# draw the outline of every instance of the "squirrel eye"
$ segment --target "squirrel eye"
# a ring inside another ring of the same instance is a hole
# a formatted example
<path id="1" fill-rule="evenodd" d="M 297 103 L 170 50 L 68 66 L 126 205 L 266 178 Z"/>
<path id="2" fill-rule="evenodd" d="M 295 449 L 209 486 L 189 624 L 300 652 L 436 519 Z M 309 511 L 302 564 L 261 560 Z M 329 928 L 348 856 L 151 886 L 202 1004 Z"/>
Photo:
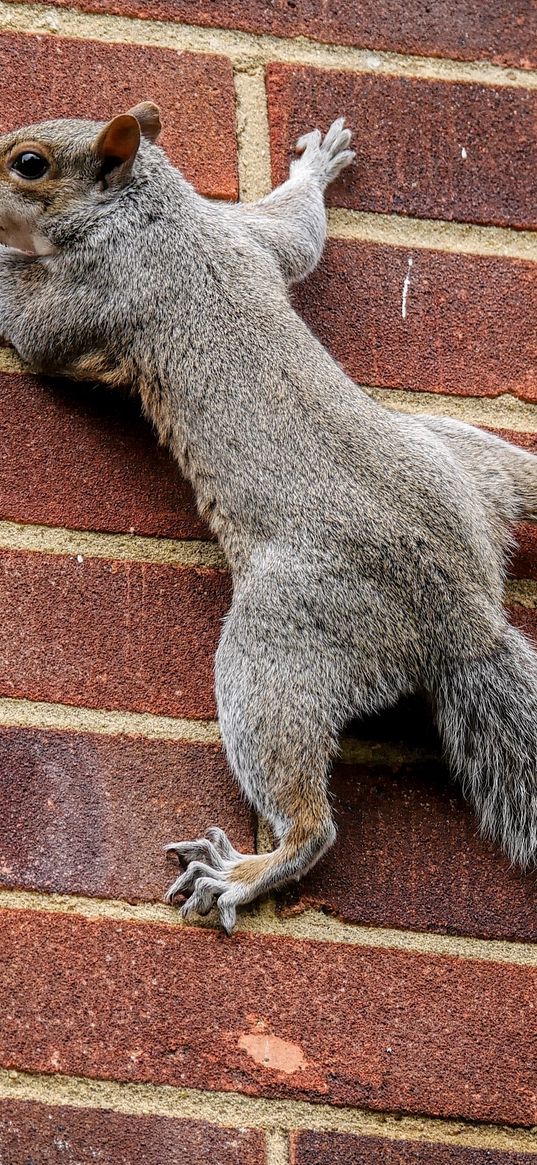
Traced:
<path id="1" fill-rule="evenodd" d="M 32 180 L 42 178 L 49 168 L 49 162 L 44 156 L 34 151 L 24 151 L 11 160 L 10 164 L 10 168 L 23 178 Z"/>

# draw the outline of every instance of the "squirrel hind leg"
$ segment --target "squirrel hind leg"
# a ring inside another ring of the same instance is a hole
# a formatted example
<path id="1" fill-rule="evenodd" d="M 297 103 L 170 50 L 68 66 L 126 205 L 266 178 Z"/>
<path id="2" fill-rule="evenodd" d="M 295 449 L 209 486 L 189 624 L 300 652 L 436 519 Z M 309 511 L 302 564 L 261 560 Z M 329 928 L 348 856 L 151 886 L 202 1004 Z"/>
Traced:
<path id="1" fill-rule="evenodd" d="M 216 659 L 216 687 L 220 727 L 229 764 L 243 793 L 258 814 L 268 821 L 278 842 L 272 853 L 242 854 L 234 850 L 223 833 L 215 830 L 193 842 L 179 842 L 171 848 L 187 868 L 168 891 L 170 901 L 180 894 L 191 895 L 182 907 L 182 915 L 204 914 L 216 905 L 224 928 L 230 933 L 235 923 L 236 909 L 304 874 L 336 839 L 327 790 L 330 763 L 337 750 L 338 732 L 346 717 L 351 681 L 330 657 L 329 645 L 319 641 L 319 628 L 294 630 L 291 619 L 278 609 L 283 601 L 278 591 L 271 592 L 264 576 L 260 599 L 250 593 L 236 596 L 224 628 Z"/>

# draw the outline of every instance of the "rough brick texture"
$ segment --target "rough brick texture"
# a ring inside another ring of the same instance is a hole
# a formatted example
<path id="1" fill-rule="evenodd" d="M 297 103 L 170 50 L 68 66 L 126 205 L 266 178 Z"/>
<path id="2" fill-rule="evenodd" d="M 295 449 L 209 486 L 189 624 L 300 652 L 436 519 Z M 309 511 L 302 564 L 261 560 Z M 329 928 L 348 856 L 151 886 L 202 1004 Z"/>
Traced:
<path id="1" fill-rule="evenodd" d="M 170 841 L 198 836 L 215 823 L 226 829 L 237 847 L 251 851 L 255 841 L 250 816 L 217 746 L 31 729 L 0 729 L 0 800 L 4 806 L 0 839 L 0 884 L 4 886 L 136 900 L 163 898 L 165 888 L 177 874 L 176 863 L 164 855 L 164 845 Z"/>
<path id="2" fill-rule="evenodd" d="M 134 923 L 92 921 L 63 915 L 2 911 L 0 915 L 0 1012 L 3 1022 L 0 1064 L 5 1067 L 246 1092 L 257 1095 L 304 1098 L 311 1101 L 533 1125 L 536 1120 L 534 1049 L 537 1033 L 535 1010 L 535 971 L 525 967 L 256 936 L 236 935 L 232 942 L 216 932 Z"/>
<path id="3" fill-rule="evenodd" d="M 13 35 L 1 33 L 0 38 L 0 132 L 51 117 L 81 117 L 102 120 L 123 112 L 144 98 L 155 100 L 161 107 L 164 130 L 161 140 L 172 158 L 203 193 L 216 197 L 235 198 L 237 194 L 237 173 L 232 70 L 229 62 L 221 57 L 178 53 L 167 49 L 29 35 Z"/>
<path id="4" fill-rule="evenodd" d="M 481 937 L 537 941 L 537 919 L 534 876 L 512 869 L 497 847 L 478 838 L 476 817 L 439 763 L 427 762 L 419 765 L 339 765 L 333 780 L 334 808 L 338 829 L 336 844 L 299 886 L 282 896 L 282 909 L 293 911 L 297 902 L 329 911 L 352 923 L 466 934 Z"/>
<path id="5" fill-rule="evenodd" d="M 471 0 L 459 0 L 456 6 L 434 3 L 426 4 L 421 0 L 385 0 L 381 3 L 370 0 L 357 5 L 350 0 L 302 0 L 299 4 L 290 0 L 213 0 L 77 0 L 76 8 L 85 12 L 108 13 L 161 20 L 170 20 L 291 37 L 306 36 L 325 42 L 413 54 L 451 57 L 463 60 L 481 58 L 508 65 L 531 68 L 537 66 L 537 15 L 532 4 L 523 0 L 515 5 L 506 0 L 496 0 L 493 6 Z M 44 0 L 58 7 L 75 8 L 72 0 Z"/>
<path id="6" fill-rule="evenodd" d="M 328 191 L 328 203 L 366 211 L 532 228 L 537 222 L 529 162 L 535 155 L 535 124 L 537 101 L 535 90 L 451 82 L 323 70 L 275 63 L 267 69 L 267 80 L 274 179 L 281 181 L 286 174 L 291 150 L 304 129 L 317 126 L 326 129 L 334 118 L 344 114 L 355 132 L 356 161 Z"/>
<path id="7" fill-rule="evenodd" d="M 197 836 L 215 823 L 226 829 L 238 848 L 252 851 L 254 839 L 250 818 L 217 746 L 31 729 L 0 729 L 0 800 L 5 804 L 0 841 L 0 884 L 4 886 L 136 900 L 161 900 L 165 887 L 175 873 L 175 863 L 163 855 L 166 841 Z M 333 779 L 338 836 L 336 844 L 298 889 L 286 892 L 280 901 L 284 912 L 295 911 L 298 903 L 327 910 L 353 923 L 537 941 L 534 876 L 513 870 L 494 846 L 477 839 L 475 817 L 440 765 L 430 762 L 412 766 L 340 765 Z M 416 723 L 414 738 L 423 741 L 428 725 Z M 377 720 L 374 731 L 380 736 L 383 724 Z"/>
<path id="8" fill-rule="evenodd" d="M 145 1165 L 224 1165 L 265 1165 L 264 1136 L 252 1130 L 216 1128 L 205 1122 L 179 1120 L 154 1116 L 128 1116 L 110 1111 L 61 1106 L 48 1106 L 39 1103 L 2 1100 L 0 1104 L 0 1159 L 8 1165 L 84 1165 L 133 1165 L 133 1161 Z"/>
<path id="9" fill-rule="evenodd" d="M 337 1135 L 338 1111 L 329 1118 L 333 1133 L 294 1131 L 288 1148 L 293 1165 L 529 1165 L 537 1156 L 495 1151 L 496 1134 L 471 1125 L 479 1147 L 467 1150 L 442 1119 L 537 1126 L 535 976 L 527 946 L 484 946 L 475 940 L 537 941 L 535 874 L 513 871 L 497 849 L 478 837 L 475 817 L 442 766 L 430 711 L 417 697 L 352 727 L 361 763 L 337 765 L 333 781 L 337 843 L 303 882 L 243 916 L 250 928 L 229 939 L 212 927 L 143 922 L 157 911 L 105 903 L 157 903 L 178 869 L 163 845 L 222 825 L 240 850 L 254 850 L 256 825 L 216 744 L 120 735 L 122 710 L 195 719 L 214 717 L 213 657 L 232 587 L 225 571 L 121 560 L 126 538 L 105 558 L 0 549 L 0 695 L 74 706 L 114 710 L 118 733 L 0 726 L 0 891 L 12 909 L 0 911 L 0 1064 L 1 1073 L 0 1160 L 8 1165 L 132 1165 L 263 1165 L 286 1156 L 282 1140 L 244 1126 L 240 1093 L 269 1102 L 247 1118 L 276 1129 L 293 1114 L 270 1103 L 280 1098 L 419 1118 L 407 1127 L 435 1142 Z M 36 33 L 0 33 L 0 131 L 51 116 L 108 117 L 147 97 L 161 104 L 166 150 L 204 195 L 237 198 L 238 150 L 264 122 L 259 84 L 235 92 L 231 51 L 242 71 L 254 63 L 248 38 L 221 36 L 221 28 L 289 38 L 289 54 L 308 53 L 309 65 L 275 63 L 264 40 L 270 141 L 259 140 L 260 166 L 270 147 L 274 179 L 284 179 L 295 139 L 306 130 L 344 113 L 355 132 L 356 162 L 329 191 L 330 205 L 382 215 L 411 216 L 422 247 L 333 240 L 317 273 L 292 293 L 308 324 L 360 385 L 463 397 L 513 396 L 537 404 L 536 263 L 430 249 L 422 218 L 511 228 L 537 228 L 534 185 L 537 90 L 506 71 L 399 62 L 390 76 L 377 55 L 383 50 L 537 69 L 537 7 L 529 0 L 431 2 L 424 0 L 108 0 L 47 0 L 41 13 L 20 3 L 12 11 Z M 0 521 L 174 539 L 209 538 L 188 487 L 131 400 L 94 387 L 0 372 Z M 207 1093 L 224 1090 L 231 1129 L 186 1119 L 142 1116 L 137 1083 L 172 1086 L 173 1112 L 183 1113 L 184 1089 L 199 1089 L 199 1116 L 208 1115 Z M 79 1107 L 55 1107 L 38 1077 L 32 1084 L 44 1104 L 17 1099 L 18 1071 L 119 1081 L 125 1115 L 107 1110 L 107 1088 L 92 1085 L 90 1109 L 76 1080 L 68 1095 Z M 401 950 L 325 920 L 325 942 L 282 936 L 281 929 L 315 935 L 315 917 L 299 918 L 306 908 L 361 926 L 412 931 Z M 510 566 L 514 578 L 537 581 L 537 526 L 525 522 Z M 42 912 L 23 891 L 94 897 L 92 921 L 72 904 Z M 530 587 L 517 588 L 510 615 L 537 643 L 537 614 Z M 327 70 L 298 37 L 366 49 L 363 55 L 334 52 Z M 181 43 L 181 22 L 213 29 L 192 41 L 207 53 L 158 48 L 158 38 Z M 88 19 L 81 12 L 169 21 L 168 26 Z M 59 35 L 64 15 L 54 9 L 77 9 L 70 22 L 78 40 Z M 506 437 L 537 452 L 536 435 L 507 431 Z M 440 931 L 449 955 L 427 955 Z M 442 234 L 456 251 L 462 230 Z M 153 559 L 164 558 L 162 543 L 153 542 Z M 495 417 L 485 398 L 483 417 Z"/>
<path id="10" fill-rule="evenodd" d="M 3 608 L 0 626 L 0 694 L 111 709 L 123 709 L 198 718 L 212 717 L 215 712 L 213 692 L 213 658 L 219 635 L 219 625 L 229 603 L 229 580 L 226 573 L 202 568 L 190 569 L 86 558 L 0 551 L 0 580 Z"/>
<path id="11" fill-rule="evenodd" d="M 534 1165 L 535 1159 L 533 1154 L 467 1148 L 454 1145 L 390 1140 L 382 1138 L 305 1132 L 295 1134 L 292 1138 L 291 1165 Z"/>
<path id="12" fill-rule="evenodd" d="M 178 538 L 209 538 L 209 532 L 197 514 L 192 492 L 168 452 L 159 445 L 148 424 L 141 419 L 139 406 L 115 393 L 59 380 L 46 381 L 30 375 L 0 374 L 0 514 L 2 519 L 99 531 L 122 532 Z"/>
<path id="13" fill-rule="evenodd" d="M 526 606 L 516 602 L 511 602 L 509 608 L 510 616 L 512 620 L 530 639 L 537 649 L 537 606 L 530 605 Z"/>
<path id="14" fill-rule="evenodd" d="M 320 269 L 295 291 L 295 303 L 311 327 L 349 374 L 360 384 L 460 395 L 497 396 L 507 392 L 529 401 L 537 399 L 537 349 L 533 321 L 537 303 L 537 265 L 520 260 L 457 254 L 332 239 L 328 246 Z M 409 274 L 404 315 L 402 310 L 403 287 Z"/>

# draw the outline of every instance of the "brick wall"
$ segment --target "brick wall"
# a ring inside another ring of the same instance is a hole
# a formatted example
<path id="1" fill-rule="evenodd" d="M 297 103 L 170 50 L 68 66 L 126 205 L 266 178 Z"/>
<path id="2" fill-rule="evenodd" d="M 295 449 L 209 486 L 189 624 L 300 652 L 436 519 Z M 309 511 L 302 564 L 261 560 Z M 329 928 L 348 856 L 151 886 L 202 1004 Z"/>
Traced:
<path id="1" fill-rule="evenodd" d="M 132 405 L 103 392 L 30 377 L 6 348 L 0 351 L 0 790 L 3 816 L 0 831 L 0 1160 L 3 1165 L 102 1162 L 106 1165 L 287 1165 L 536 1165 L 536 877 L 521 875 L 476 834 L 476 822 L 441 765 L 428 713 L 416 700 L 354 729 L 334 777 L 338 843 L 299 888 L 246 913 L 232 941 L 207 924 L 186 927 L 161 898 L 173 872 L 162 851 L 165 841 L 222 824 L 239 847 L 263 845 L 263 831 L 242 803 L 221 757 L 212 688 L 212 657 L 231 589 L 224 563 L 195 512 L 189 490 Z M 0 128 L 58 114 L 106 117 L 147 96 L 162 104 L 169 153 L 206 195 L 255 199 L 285 175 L 291 144 L 299 133 L 344 112 L 354 129 L 358 163 L 330 190 L 330 240 L 322 267 L 296 294 L 297 307 L 351 375 L 389 406 L 460 416 L 537 449 L 535 118 L 537 111 L 537 10 L 533 2 L 380 0 L 77 0 L 45 4 L 0 3 Z M 507 595 L 514 620 L 531 633 L 537 630 L 537 543 L 530 524 L 522 528 Z"/>

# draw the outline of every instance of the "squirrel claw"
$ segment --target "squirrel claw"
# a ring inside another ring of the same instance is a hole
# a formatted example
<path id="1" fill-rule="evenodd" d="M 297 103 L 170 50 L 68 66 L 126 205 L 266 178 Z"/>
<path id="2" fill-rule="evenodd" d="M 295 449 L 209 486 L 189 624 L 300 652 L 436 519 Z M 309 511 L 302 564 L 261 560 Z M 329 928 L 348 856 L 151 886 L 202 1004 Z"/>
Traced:
<path id="1" fill-rule="evenodd" d="M 336 178 L 341 171 L 353 161 L 356 153 L 348 148 L 351 141 L 351 132 L 345 125 L 344 118 L 339 118 L 332 123 L 324 138 L 318 129 L 301 136 L 296 144 L 296 150 L 301 156 L 291 164 L 291 176 L 297 176 L 307 170 L 314 173 L 323 188 Z"/>
<path id="2" fill-rule="evenodd" d="M 235 850 L 222 830 L 214 828 L 208 831 L 208 836 L 191 841 L 172 843 L 166 846 L 166 851 L 175 853 L 182 865 L 186 867 L 169 888 L 165 896 L 166 903 L 173 904 L 178 896 L 188 895 L 181 908 L 181 916 L 186 920 L 195 914 L 206 916 L 215 905 L 218 910 L 221 923 L 227 934 L 231 935 L 236 923 L 236 906 L 251 899 L 251 889 L 239 880 L 232 880 L 231 876 L 247 856 Z"/>

